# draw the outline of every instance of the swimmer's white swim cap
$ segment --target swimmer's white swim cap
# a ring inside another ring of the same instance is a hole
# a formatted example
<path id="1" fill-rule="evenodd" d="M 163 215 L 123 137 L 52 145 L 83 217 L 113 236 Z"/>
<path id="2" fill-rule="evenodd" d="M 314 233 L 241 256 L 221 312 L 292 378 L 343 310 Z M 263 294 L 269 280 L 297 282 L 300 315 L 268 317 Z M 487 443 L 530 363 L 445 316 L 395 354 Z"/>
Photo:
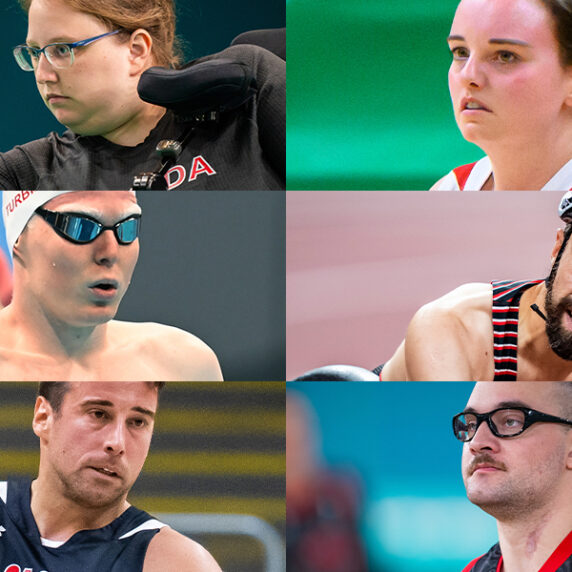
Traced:
<path id="1" fill-rule="evenodd" d="M 3 199 L 3 209 L 2 211 L 7 241 L 10 253 L 12 253 L 15 244 L 21 234 L 37 209 L 59 195 L 79 191 L 29 191 L 22 190 L 18 191 L 2 191 Z"/>

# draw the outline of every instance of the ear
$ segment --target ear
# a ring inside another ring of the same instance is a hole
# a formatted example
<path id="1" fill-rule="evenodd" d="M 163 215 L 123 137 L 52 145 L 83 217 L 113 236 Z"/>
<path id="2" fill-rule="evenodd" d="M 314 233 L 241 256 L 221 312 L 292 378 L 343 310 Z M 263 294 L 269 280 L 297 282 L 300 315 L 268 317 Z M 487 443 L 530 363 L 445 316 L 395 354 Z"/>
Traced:
<path id="1" fill-rule="evenodd" d="M 560 228 L 557 231 L 556 240 L 552 250 L 551 257 L 551 264 L 554 264 L 554 262 L 559 252 L 563 242 L 564 236 L 563 230 L 564 229 Z"/>
<path id="2" fill-rule="evenodd" d="M 50 404 L 45 397 L 39 396 L 36 401 L 34 412 L 33 425 L 33 430 L 36 436 L 46 441 L 49 436 L 49 432 L 53 422 L 54 413 Z"/>
<path id="3" fill-rule="evenodd" d="M 132 32 L 129 42 L 129 59 L 132 71 L 134 75 L 139 75 L 152 64 L 152 54 L 151 52 L 153 41 L 151 36 L 147 30 L 140 28 Z"/>
<path id="4" fill-rule="evenodd" d="M 566 459 L 566 468 L 570 470 L 572 470 L 572 436 L 571 434 L 568 440 L 568 453 Z M 571 433 L 572 435 L 572 432 L 568 432 Z"/>
<path id="5" fill-rule="evenodd" d="M 566 69 L 566 76 L 568 80 L 567 83 L 566 87 L 566 91 L 565 104 L 570 108 L 572 108 L 572 66 L 568 66 Z"/>
<path id="6" fill-rule="evenodd" d="M 25 266 L 24 261 L 22 250 L 20 243 L 22 238 L 23 233 L 22 233 L 15 242 L 13 250 L 13 258 L 14 262 L 18 261 L 22 266 Z M 27 229 L 24 229 L 24 233 L 25 231 Z"/>

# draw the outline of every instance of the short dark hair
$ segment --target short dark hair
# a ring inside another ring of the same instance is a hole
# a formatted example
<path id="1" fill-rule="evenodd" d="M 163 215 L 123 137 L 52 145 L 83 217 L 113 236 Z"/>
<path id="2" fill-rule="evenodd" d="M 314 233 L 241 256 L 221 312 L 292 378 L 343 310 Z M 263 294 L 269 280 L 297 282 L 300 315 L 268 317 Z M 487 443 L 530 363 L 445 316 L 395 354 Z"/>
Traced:
<path id="1" fill-rule="evenodd" d="M 551 14 L 554 25 L 554 30 L 557 41 L 559 45 L 560 56 L 561 62 L 563 66 L 568 66 L 572 65 L 572 0 L 539 0 Z"/>
<path id="2" fill-rule="evenodd" d="M 54 412 L 57 414 L 61 411 L 61 407 L 65 396 L 70 389 L 70 382 L 40 382 L 38 392 L 38 396 L 44 397 L 50 404 Z M 165 387 L 166 383 L 164 382 L 150 382 L 157 388 L 159 392 Z"/>

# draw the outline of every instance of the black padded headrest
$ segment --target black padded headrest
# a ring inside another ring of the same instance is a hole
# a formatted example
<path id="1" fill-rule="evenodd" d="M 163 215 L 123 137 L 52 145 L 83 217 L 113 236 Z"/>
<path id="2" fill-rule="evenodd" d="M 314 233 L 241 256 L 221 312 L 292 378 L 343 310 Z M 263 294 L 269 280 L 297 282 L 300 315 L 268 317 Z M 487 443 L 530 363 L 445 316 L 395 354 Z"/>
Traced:
<path id="1" fill-rule="evenodd" d="M 244 64 L 227 59 L 217 59 L 189 65 L 177 70 L 160 67 L 151 67 L 141 74 L 138 86 L 138 92 L 141 99 L 146 102 L 173 110 L 177 116 L 188 117 L 211 111 L 227 111 L 239 107 L 256 93 L 256 82 L 248 67 Z"/>

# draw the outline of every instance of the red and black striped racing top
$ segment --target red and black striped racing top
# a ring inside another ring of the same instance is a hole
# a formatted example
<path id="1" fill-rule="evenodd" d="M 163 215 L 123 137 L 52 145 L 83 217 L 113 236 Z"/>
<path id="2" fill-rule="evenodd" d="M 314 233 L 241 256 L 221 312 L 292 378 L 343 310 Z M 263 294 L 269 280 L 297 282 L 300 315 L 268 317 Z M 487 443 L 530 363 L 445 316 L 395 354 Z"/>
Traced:
<path id="1" fill-rule="evenodd" d="M 494 356 L 495 370 L 494 381 L 517 381 L 517 352 L 518 330 L 518 318 L 520 299 L 523 292 L 532 286 L 544 281 L 543 279 L 530 281 L 493 281 L 492 315 L 494 342 Z"/>

